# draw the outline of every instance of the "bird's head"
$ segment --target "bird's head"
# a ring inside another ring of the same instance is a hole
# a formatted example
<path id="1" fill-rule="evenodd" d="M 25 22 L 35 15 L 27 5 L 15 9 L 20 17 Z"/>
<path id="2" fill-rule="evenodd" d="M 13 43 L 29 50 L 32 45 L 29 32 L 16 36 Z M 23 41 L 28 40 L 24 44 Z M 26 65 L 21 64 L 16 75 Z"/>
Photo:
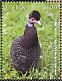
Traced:
<path id="1" fill-rule="evenodd" d="M 30 23 L 35 24 L 41 24 L 40 21 L 40 17 L 41 17 L 39 12 L 37 10 L 33 10 L 29 15 L 29 19 Z"/>

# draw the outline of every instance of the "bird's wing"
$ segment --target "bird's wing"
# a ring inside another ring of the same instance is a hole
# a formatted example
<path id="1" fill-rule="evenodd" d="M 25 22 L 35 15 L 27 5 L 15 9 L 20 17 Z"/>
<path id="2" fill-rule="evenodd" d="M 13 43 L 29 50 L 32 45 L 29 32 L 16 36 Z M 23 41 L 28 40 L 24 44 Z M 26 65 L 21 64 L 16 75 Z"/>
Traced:
<path id="1" fill-rule="evenodd" d="M 19 60 L 24 63 L 26 60 L 26 56 L 21 55 L 18 57 L 18 61 Z"/>

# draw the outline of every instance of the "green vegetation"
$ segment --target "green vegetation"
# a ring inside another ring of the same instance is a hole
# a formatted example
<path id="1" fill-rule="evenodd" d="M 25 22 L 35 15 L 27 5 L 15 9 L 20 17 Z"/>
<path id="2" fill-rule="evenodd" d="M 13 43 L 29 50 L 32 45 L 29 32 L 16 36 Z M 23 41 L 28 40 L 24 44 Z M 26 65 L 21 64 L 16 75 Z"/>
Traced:
<path id="1" fill-rule="evenodd" d="M 5 4 L 3 1 L 2 5 L 3 3 L 2 8 L 3 6 L 2 10 L 3 20 L 2 24 L 3 28 L 2 26 L 3 32 L 3 42 L 2 47 L 3 45 L 3 49 L 2 52 L 3 50 L 2 56 L 3 57 L 2 60 L 3 58 L 2 67 L 3 65 L 2 72 L 3 70 L 2 75 L 3 78 L 1 79 L 32 79 L 32 77 L 42 79 L 53 79 L 54 77 L 54 68 L 53 70 L 54 66 L 54 22 L 56 18 L 57 20 L 57 48 L 56 63 L 56 74 L 55 78 L 58 79 L 60 78 L 60 49 L 59 51 L 60 47 L 60 24 L 59 26 L 60 22 L 60 16 L 59 12 L 60 13 L 59 9 L 60 7 L 59 8 L 60 4 L 58 3 L 42 3 L 38 2 L 40 3 L 36 2 L 38 3 L 32 2 L 34 3 L 30 2 L 31 3 L 27 2 L 28 3 L 24 2 L 20 3 L 22 2 L 17 3 L 19 2 L 14 3 L 16 2 L 11 3 L 13 2 L 7 2 L 9 3 L 5 2 Z M 32 71 L 30 71 L 30 75 L 28 76 L 25 75 L 27 74 L 20 76 L 18 73 L 13 67 L 12 69 L 11 62 L 10 49 L 11 45 L 15 38 L 23 34 L 25 26 L 27 23 L 28 16 L 31 11 L 34 10 L 34 9 L 39 11 L 41 15 L 41 19 L 40 19 L 42 26 L 36 25 L 39 41 L 40 45 L 42 49 L 42 61 L 41 70 L 39 73 L 37 69 L 35 73 L 34 73 L 32 69 Z"/>

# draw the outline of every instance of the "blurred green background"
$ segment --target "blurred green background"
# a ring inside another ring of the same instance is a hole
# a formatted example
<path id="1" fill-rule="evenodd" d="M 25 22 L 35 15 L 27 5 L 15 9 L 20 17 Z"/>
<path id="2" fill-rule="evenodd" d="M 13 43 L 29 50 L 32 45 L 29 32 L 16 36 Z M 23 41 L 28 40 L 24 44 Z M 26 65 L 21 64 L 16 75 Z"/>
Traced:
<path id="1" fill-rule="evenodd" d="M 2 2 L 3 6 L 2 4 L 2 13 L 3 17 L 2 15 L 3 20 L 2 24 L 3 34 L 3 42 L 2 47 L 3 45 L 3 49 L 2 52 L 3 50 L 2 56 L 3 56 L 2 60 L 3 58 L 2 64 L 3 68 L 2 69 L 3 73 L 2 71 L 2 79 L 32 79 L 32 77 L 38 78 L 41 79 L 54 79 L 52 78 L 59 79 L 60 77 L 60 13 L 59 15 L 60 11 L 60 5 L 59 3 L 49 2 L 51 3 L 47 2 L 48 3 L 44 2 L 45 3 L 38 2 L 34 3 L 36 2 L 31 3 L 33 2 L 21 2 L 23 3 L 19 2 L 20 3 L 16 2 Z M 42 50 L 42 63 L 41 70 L 39 73 L 37 69 L 35 73 L 32 71 L 31 71 L 29 76 L 24 75 L 22 76 L 19 75 L 17 71 L 13 68 L 12 69 L 11 63 L 10 48 L 14 39 L 23 34 L 25 27 L 26 23 L 27 24 L 29 13 L 33 10 L 37 10 L 39 11 L 41 15 L 41 19 L 40 19 L 42 26 L 36 25 L 37 31 L 38 36 L 40 45 Z M 54 74 L 54 66 L 55 68 L 54 61 L 54 28 L 55 18 L 57 21 L 57 46 L 56 61 L 56 77 Z"/>

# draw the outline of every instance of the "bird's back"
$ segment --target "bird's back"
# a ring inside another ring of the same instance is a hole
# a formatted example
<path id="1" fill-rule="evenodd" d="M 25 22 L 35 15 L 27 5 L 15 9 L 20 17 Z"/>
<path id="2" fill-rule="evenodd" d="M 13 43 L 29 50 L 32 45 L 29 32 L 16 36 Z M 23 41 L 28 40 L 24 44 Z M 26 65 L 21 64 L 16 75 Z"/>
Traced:
<path id="1" fill-rule="evenodd" d="M 38 41 L 37 32 L 35 27 L 31 28 L 27 26 L 26 27 L 26 28 L 24 32 L 23 36 L 18 36 L 20 37 L 16 38 L 12 44 L 10 54 L 11 52 L 12 62 L 12 63 L 15 68 L 23 73 L 24 73 L 31 67 L 37 64 L 38 60 L 39 60 L 40 52 L 40 47 Z"/>

